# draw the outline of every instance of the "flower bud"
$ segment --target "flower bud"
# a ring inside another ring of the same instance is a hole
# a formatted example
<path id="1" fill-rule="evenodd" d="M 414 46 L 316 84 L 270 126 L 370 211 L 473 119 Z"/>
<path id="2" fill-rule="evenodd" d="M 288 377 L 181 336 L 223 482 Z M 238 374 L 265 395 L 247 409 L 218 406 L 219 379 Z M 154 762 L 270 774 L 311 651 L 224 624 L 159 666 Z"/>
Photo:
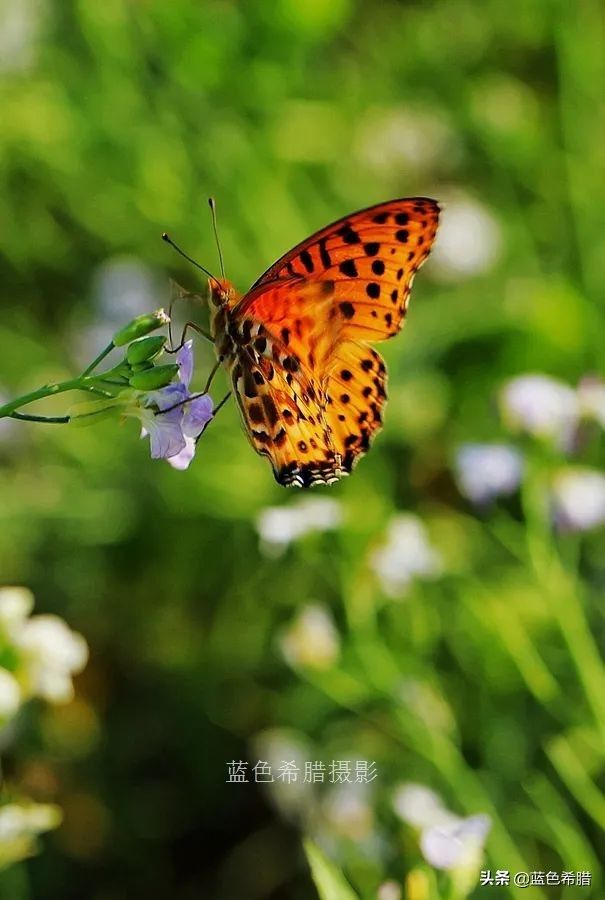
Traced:
<path id="1" fill-rule="evenodd" d="M 163 348 L 166 341 L 166 336 L 149 336 L 138 339 L 129 345 L 127 349 L 126 356 L 128 363 L 134 366 L 154 358 L 158 355 Z"/>
<path id="2" fill-rule="evenodd" d="M 155 366 L 145 371 L 133 373 L 129 380 L 131 386 L 139 390 L 155 390 L 164 387 L 169 384 L 176 375 L 179 368 L 177 364 L 167 364 L 169 365 Z"/>
<path id="3" fill-rule="evenodd" d="M 133 341 L 148 334 L 152 331 L 169 323 L 170 319 L 163 309 L 159 309 L 153 313 L 139 316 L 130 321 L 126 326 L 116 332 L 113 338 L 113 344 L 117 347 L 129 344 Z"/>
<path id="4" fill-rule="evenodd" d="M 121 396 L 99 400 L 79 402 L 70 407 L 67 412 L 71 426 L 85 426 L 90 424 L 94 424 L 108 418 L 114 417 L 122 411 L 125 405 L 124 391 Z"/>
<path id="5" fill-rule="evenodd" d="M 153 362 L 149 360 L 142 361 L 144 362 L 135 364 L 131 366 L 131 373 L 135 373 L 145 371 L 150 369 L 154 367 Z"/>

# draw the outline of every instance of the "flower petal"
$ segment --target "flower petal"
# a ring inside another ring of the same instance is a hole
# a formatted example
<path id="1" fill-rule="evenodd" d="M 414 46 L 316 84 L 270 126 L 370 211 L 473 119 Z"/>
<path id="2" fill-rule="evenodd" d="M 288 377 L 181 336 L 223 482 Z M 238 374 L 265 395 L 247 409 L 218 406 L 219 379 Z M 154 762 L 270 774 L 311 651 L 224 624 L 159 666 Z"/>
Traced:
<path id="1" fill-rule="evenodd" d="M 182 450 L 177 454 L 167 458 L 167 462 L 174 468 L 181 471 L 186 470 L 189 466 L 194 457 L 196 449 L 196 443 L 195 438 L 187 436 L 184 437 L 185 444 Z"/>
<path id="2" fill-rule="evenodd" d="M 188 388 L 193 374 L 193 367 L 194 363 L 193 356 L 193 341 L 188 339 L 177 353 L 176 357 L 176 361 L 179 366 L 179 381 Z"/>
<path id="3" fill-rule="evenodd" d="M 475 865 L 480 857 L 481 852 L 491 826 L 490 816 L 480 814 L 464 819 L 453 817 L 450 823 L 443 825 L 431 827 L 422 832 L 420 843 L 421 851 L 428 863 L 438 869 L 450 870 Z"/>
<path id="4" fill-rule="evenodd" d="M 153 459 L 174 457 L 184 449 L 186 441 L 182 431 L 182 419 L 183 415 L 181 406 L 166 413 L 160 413 L 145 421 L 145 427 L 150 437 L 150 452 Z"/>
<path id="5" fill-rule="evenodd" d="M 196 397 L 186 404 L 182 426 L 185 437 L 195 438 L 201 433 L 213 416 L 213 401 L 209 394 L 203 394 L 202 396 Z"/>
<path id="6" fill-rule="evenodd" d="M 188 396 L 188 391 L 186 385 L 181 383 L 172 383 L 160 389 L 148 392 L 144 395 L 143 402 L 145 407 L 155 406 L 160 410 L 166 410 L 178 403 L 185 401 Z M 182 415 L 182 408 L 179 413 Z"/>

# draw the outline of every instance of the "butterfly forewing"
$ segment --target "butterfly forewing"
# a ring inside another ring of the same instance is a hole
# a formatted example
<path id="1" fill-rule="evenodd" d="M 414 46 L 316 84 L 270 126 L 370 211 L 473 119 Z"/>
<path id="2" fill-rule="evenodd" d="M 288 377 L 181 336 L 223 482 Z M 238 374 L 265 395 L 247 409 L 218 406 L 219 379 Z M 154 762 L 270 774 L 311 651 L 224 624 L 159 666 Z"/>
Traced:
<path id="1" fill-rule="evenodd" d="M 243 298 L 242 305 L 253 313 L 262 296 L 261 286 L 279 279 L 303 279 L 307 282 L 329 281 L 334 284 L 334 307 L 340 319 L 342 337 L 376 341 L 392 336 L 400 329 L 407 310 L 410 289 L 416 273 L 429 254 L 438 227 L 439 207 L 436 201 L 426 198 L 412 198 L 391 201 L 368 208 L 329 225 L 296 247 L 279 260 L 258 280 L 249 296 Z"/>

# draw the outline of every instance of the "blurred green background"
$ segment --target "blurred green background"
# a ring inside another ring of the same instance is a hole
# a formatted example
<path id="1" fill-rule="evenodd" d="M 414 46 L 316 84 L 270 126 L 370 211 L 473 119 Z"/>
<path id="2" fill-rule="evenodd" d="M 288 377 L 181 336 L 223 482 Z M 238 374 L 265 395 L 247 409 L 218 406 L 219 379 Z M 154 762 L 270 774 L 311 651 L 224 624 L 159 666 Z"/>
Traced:
<path id="1" fill-rule="evenodd" d="M 390 368 L 390 398 L 384 431 L 350 480 L 313 494 L 341 503 L 342 526 L 296 540 L 280 554 L 258 538 L 261 511 L 301 501 L 274 483 L 268 466 L 246 444 L 234 406 L 229 404 L 201 441 L 197 458 L 185 474 L 152 460 L 132 421 L 86 429 L 0 422 L 0 581 L 32 587 L 39 611 L 58 613 L 87 638 L 92 654 L 70 706 L 34 709 L 5 740 L 5 776 L 31 796 L 61 804 L 65 823 L 42 841 L 42 853 L 0 878 L 2 900 L 161 900 L 317 898 L 303 853 L 301 832 L 320 842 L 360 898 L 376 898 L 380 884 L 393 880 L 411 900 L 461 896 L 420 857 L 417 839 L 393 812 L 393 796 L 402 781 L 429 785 L 457 814 L 488 813 L 492 820 L 483 869 L 593 871 L 593 887 L 534 888 L 526 897 L 600 897 L 605 804 L 603 672 L 595 650 L 603 638 L 604 533 L 558 539 L 518 496 L 477 514 L 457 490 L 451 464 L 459 442 L 507 439 L 493 401 L 505 379 L 527 371 L 546 372 L 570 384 L 603 370 L 605 69 L 603 6 L 597 2 L 430 2 L 117 0 L 68 2 L 2 0 L 0 4 L 0 209 L 2 293 L 0 391 L 6 398 L 78 371 L 131 316 L 168 303 L 170 276 L 191 290 L 203 289 L 198 274 L 159 241 L 165 229 L 209 269 L 218 268 L 206 198 L 215 195 L 228 277 L 243 291 L 280 254 L 323 224 L 356 208 L 393 197 L 426 194 L 446 203 L 442 231 L 433 257 L 417 279 L 405 333 L 382 348 Z M 267 758 L 267 742 L 300 747 L 303 759 L 375 759 L 378 775 L 364 794 L 341 803 L 327 784 L 312 800 L 255 784 L 226 784 L 227 761 Z M 440 578 L 413 581 L 402 600 L 388 597 L 370 563 L 397 511 L 412 511 L 424 521 L 443 562 Z M 292 660 L 279 639 L 308 604 L 319 605 L 333 622 L 333 654 Z M 211 348 L 195 344 L 201 380 L 211 361 Z M 205 310 L 183 305 L 176 316 L 204 321 Z M 474 894 L 524 895 L 518 888 L 477 888 Z M 589 461 L 602 466 L 602 446 L 596 441 Z"/>

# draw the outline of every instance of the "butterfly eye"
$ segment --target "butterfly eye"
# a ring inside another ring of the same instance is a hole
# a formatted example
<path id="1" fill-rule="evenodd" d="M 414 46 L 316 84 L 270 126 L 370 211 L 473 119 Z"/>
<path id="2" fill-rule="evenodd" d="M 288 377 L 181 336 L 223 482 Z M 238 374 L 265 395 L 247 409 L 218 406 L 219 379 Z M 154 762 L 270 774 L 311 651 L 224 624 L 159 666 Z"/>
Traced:
<path id="1" fill-rule="evenodd" d="M 226 304 L 227 298 L 225 291 L 220 287 L 216 281 L 209 280 L 209 299 L 214 306 L 221 307 Z"/>

